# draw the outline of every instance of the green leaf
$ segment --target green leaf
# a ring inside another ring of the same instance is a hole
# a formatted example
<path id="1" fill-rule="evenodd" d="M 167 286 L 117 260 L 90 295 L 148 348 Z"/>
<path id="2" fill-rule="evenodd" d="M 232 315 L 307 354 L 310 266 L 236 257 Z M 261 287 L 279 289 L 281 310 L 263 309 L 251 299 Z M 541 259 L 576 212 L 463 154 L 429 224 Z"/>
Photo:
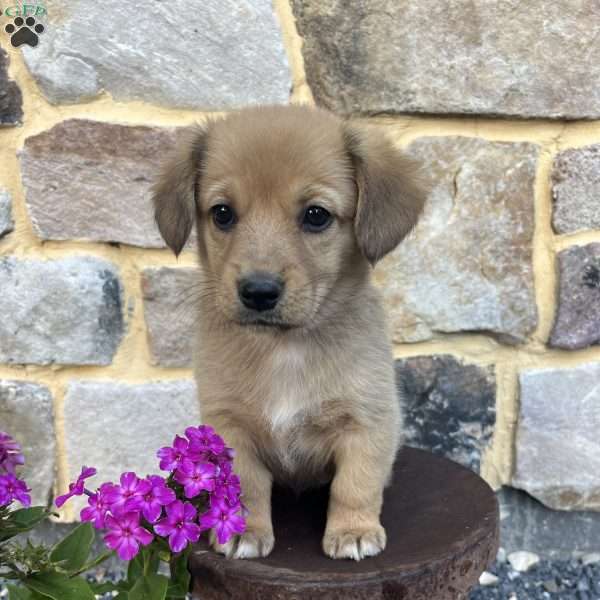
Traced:
<path id="1" fill-rule="evenodd" d="M 8 596 L 9 600 L 32 600 L 33 597 L 31 592 L 26 588 L 22 587 L 17 587 L 10 584 L 6 586 L 8 590 L 9 595 Z"/>
<path id="2" fill-rule="evenodd" d="M 169 581 L 167 577 L 156 574 L 151 574 L 142 577 L 138 580 L 130 591 L 128 600 L 165 600 Z"/>
<path id="3" fill-rule="evenodd" d="M 129 600 L 129 593 L 125 591 L 121 591 L 113 600 Z"/>
<path id="4" fill-rule="evenodd" d="M 115 555 L 115 551 L 109 550 L 100 554 L 95 558 L 88 563 L 82 566 L 78 571 L 73 574 L 78 575 L 91 569 L 95 567 L 104 562 Z"/>
<path id="5" fill-rule="evenodd" d="M 131 585 L 138 579 L 143 576 L 144 565 L 143 548 L 133 559 L 129 561 L 127 573 L 127 579 Z"/>
<path id="6" fill-rule="evenodd" d="M 15 510 L 9 513 L 8 517 L 4 518 L 0 523 L 0 542 L 7 540 L 19 534 L 29 531 L 42 521 L 45 520 L 50 513 L 45 507 L 38 506 L 29 508 Z"/>
<path id="7" fill-rule="evenodd" d="M 13 585 L 6 585 L 9 593 L 8 600 L 47 600 L 47 597 L 37 593 L 30 590 L 25 587 L 17 587 Z"/>
<path id="8" fill-rule="evenodd" d="M 50 560 L 54 563 L 60 563 L 60 567 L 71 574 L 78 571 L 85 565 L 91 549 L 95 536 L 94 530 L 91 523 L 83 523 L 77 527 L 68 535 L 55 545 L 50 554 Z"/>
<path id="9" fill-rule="evenodd" d="M 109 581 L 101 583 L 90 582 L 89 584 L 93 592 L 97 595 L 103 595 L 109 592 L 111 592 L 117 589 L 116 584 Z"/>
<path id="10" fill-rule="evenodd" d="M 176 600 L 185 599 L 187 596 L 187 591 L 177 585 L 169 585 L 167 591 L 167 600 Z"/>
<path id="11" fill-rule="evenodd" d="M 170 562 L 170 569 L 171 581 L 174 587 L 184 591 L 182 598 L 185 597 L 185 593 L 189 590 L 191 577 L 188 567 L 188 563 L 191 550 L 191 545 L 186 550 L 180 554 L 172 558 Z M 170 593 L 169 595 L 175 595 Z"/>
<path id="12" fill-rule="evenodd" d="M 160 560 L 158 554 L 153 547 L 153 545 L 150 545 L 141 549 L 134 559 L 129 562 L 127 577 L 130 587 L 134 585 L 139 578 L 145 575 L 157 573 L 160 564 Z"/>
<path id="13" fill-rule="evenodd" d="M 42 572 L 29 576 L 24 580 L 24 584 L 31 590 L 54 600 L 95 600 L 95 596 L 87 582 L 80 577 L 70 578 L 66 575 L 55 572 Z"/>

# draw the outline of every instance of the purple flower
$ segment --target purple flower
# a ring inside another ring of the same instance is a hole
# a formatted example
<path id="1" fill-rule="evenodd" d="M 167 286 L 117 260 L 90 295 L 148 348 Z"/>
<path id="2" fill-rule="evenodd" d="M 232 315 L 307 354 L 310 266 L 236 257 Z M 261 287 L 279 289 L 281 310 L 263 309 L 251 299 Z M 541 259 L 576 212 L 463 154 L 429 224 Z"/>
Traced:
<path id="1" fill-rule="evenodd" d="M 0 506 L 7 506 L 15 500 L 19 501 L 24 507 L 29 507 L 31 504 L 31 496 L 26 492 L 30 492 L 25 482 L 16 478 L 14 474 L 8 473 L 4 475 L 0 475 Z"/>
<path id="2" fill-rule="evenodd" d="M 74 496 L 83 495 L 85 490 L 85 479 L 92 477 L 97 473 L 96 469 L 92 467 L 86 467 L 84 466 L 76 482 L 69 484 L 69 492 L 56 498 L 55 503 L 58 508 L 62 507 L 67 500 Z"/>
<path id="3" fill-rule="evenodd" d="M 240 503 L 230 504 L 227 500 L 213 496 L 210 509 L 200 517 L 200 525 L 203 530 L 209 529 L 213 529 L 216 535 L 218 543 L 225 544 L 234 534 L 242 534 L 245 530 L 246 526 L 245 519 L 239 514 L 242 509 Z"/>
<path id="4" fill-rule="evenodd" d="M 209 452 L 215 455 L 219 455 L 224 451 L 225 447 L 224 441 L 220 436 L 216 434 L 213 428 L 209 426 L 202 425 L 198 427 L 189 427 L 184 431 L 190 442 L 190 447 L 194 450 L 204 453 Z"/>
<path id="5" fill-rule="evenodd" d="M 194 463 L 186 458 L 180 465 L 175 473 L 174 477 L 176 481 L 184 486 L 184 491 L 186 498 L 193 498 L 199 495 L 202 490 L 213 491 L 215 486 L 215 476 L 218 468 L 212 463 Z"/>
<path id="6" fill-rule="evenodd" d="M 176 500 L 175 492 L 166 485 L 165 479 L 159 476 L 154 475 L 146 478 L 142 483 L 146 484 L 144 487 L 145 491 L 140 504 L 141 511 L 145 519 L 151 523 L 155 522 L 160 518 L 162 511 L 162 507 L 170 504 Z"/>
<path id="7" fill-rule="evenodd" d="M 160 536 L 169 538 L 169 545 L 172 551 L 178 553 L 185 549 L 189 542 L 197 542 L 202 531 L 195 521 L 197 514 L 195 507 L 190 503 L 177 500 L 166 507 L 166 516 L 153 526 L 155 531 Z"/>
<path id="8" fill-rule="evenodd" d="M 140 545 L 147 546 L 153 541 L 154 537 L 151 533 L 140 525 L 138 513 L 124 513 L 116 517 L 109 514 L 106 518 L 106 524 L 108 531 L 104 539 L 108 547 L 116 551 L 118 556 L 123 560 L 131 560 L 138 554 Z"/>
<path id="9" fill-rule="evenodd" d="M 182 437 L 176 435 L 172 447 L 162 447 L 157 453 L 158 458 L 160 458 L 160 463 L 159 465 L 161 470 L 170 471 L 176 470 L 184 459 L 197 460 L 200 458 L 200 454 L 192 449 L 191 449 L 189 441 Z"/>
<path id="10" fill-rule="evenodd" d="M 240 478 L 233 472 L 230 464 L 226 464 L 220 468 L 219 473 L 215 481 L 215 488 L 212 494 L 212 497 L 224 498 L 228 500 L 230 504 L 234 504 L 238 501 L 241 494 L 241 485 Z"/>
<path id="11" fill-rule="evenodd" d="M 16 467 L 23 465 L 25 462 L 24 456 L 21 452 L 21 447 L 11 436 L 4 432 L 0 431 L 0 473 L 9 473 L 14 475 Z"/>
<path id="12" fill-rule="evenodd" d="M 105 491 L 106 502 L 110 505 L 110 510 L 113 514 L 125 512 L 135 512 L 140 510 L 143 500 L 143 495 L 147 493 L 151 486 L 149 482 L 142 480 L 133 472 L 126 472 L 121 475 L 120 480 L 120 485 L 115 485 Z"/>
<path id="13" fill-rule="evenodd" d="M 95 529 L 103 529 L 106 525 L 106 517 L 110 506 L 106 499 L 106 494 L 114 485 L 111 483 L 105 483 L 100 486 L 99 490 L 88 498 L 88 506 L 81 510 L 80 516 L 82 521 L 86 521 L 93 522 Z"/>

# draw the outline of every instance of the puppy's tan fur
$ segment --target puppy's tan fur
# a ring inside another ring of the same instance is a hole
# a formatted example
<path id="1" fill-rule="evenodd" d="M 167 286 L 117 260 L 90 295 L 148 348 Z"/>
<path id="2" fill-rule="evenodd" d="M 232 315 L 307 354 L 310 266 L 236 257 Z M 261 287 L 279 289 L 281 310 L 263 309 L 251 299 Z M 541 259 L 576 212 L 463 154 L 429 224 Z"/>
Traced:
<path id="1" fill-rule="evenodd" d="M 304 107 L 263 107 L 242 110 L 191 132 L 167 165 L 153 193 L 156 217 L 162 236 L 177 254 L 196 225 L 200 266 L 196 370 L 203 421 L 213 426 L 236 451 L 235 468 L 241 476 L 245 503 L 249 511 L 247 533 L 217 549 L 235 558 L 266 556 L 274 546 L 270 501 L 273 480 L 302 488 L 332 480 L 323 550 L 332 558 L 360 558 L 377 554 L 385 547 L 386 537 L 379 520 L 383 492 L 402 438 L 402 416 L 395 390 L 392 354 L 379 295 L 370 283 L 371 265 L 395 247 L 414 225 L 422 208 L 423 197 L 414 181 L 414 167 L 379 132 L 351 122 L 344 122 L 326 111 Z M 237 281 L 255 270 L 280 276 L 286 290 L 268 325 L 253 322 L 238 299 Z M 310 205 L 324 206 L 335 218 L 331 226 L 321 233 L 304 232 L 300 224 L 303 210 Z M 239 215 L 236 225 L 226 233 L 215 226 L 210 212 L 211 206 L 226 203 Z"/>

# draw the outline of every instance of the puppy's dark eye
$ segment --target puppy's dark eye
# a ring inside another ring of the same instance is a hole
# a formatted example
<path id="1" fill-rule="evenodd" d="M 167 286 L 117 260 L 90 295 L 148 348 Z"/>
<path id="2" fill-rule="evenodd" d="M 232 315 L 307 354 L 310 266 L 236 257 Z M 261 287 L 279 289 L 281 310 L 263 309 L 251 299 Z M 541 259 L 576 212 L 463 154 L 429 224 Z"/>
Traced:
<path id="1" fill-rule="evenodd" d="M 319 206 L 309 206 L 305 211 L 302 218 L 302 226 L 305 231 L 316 233 L 323 231 L 329 227 L 333 220 L 332 214 L 324 208 Z"/>
<path id="2" fill-rule="evenodd" d="M 214 223 L 220 230 L 226 231 L 232 228 L 236 221 L 236 216 L 234 210 L 229 206 L 225 204 L 218 204 L 213 206 L 211 210 Z"/>

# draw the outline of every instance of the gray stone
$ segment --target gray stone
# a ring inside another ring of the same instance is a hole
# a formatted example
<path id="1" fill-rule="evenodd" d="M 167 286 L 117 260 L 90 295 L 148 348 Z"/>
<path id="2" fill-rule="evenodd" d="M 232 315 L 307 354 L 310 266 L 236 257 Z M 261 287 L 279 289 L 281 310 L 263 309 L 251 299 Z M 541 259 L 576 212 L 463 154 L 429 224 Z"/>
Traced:
<path id="1" fill-rule="evenodd" d="M 14 230 L 14 223 L 12 219 L 11 197 L 7 191 L 1 188 L 0 189 L 0 238 Z"/>
<path id="2" fill-rule="evenodd" d="M 516 464 L 512 483 L 516 487 L 523 489 L 549 507 L 554 509 L 577 510 L 587 509 L 600 510 L 600 436 L 600 363 L 590 363 L 571 368 L 530 370 L 520 374 L 520 410 L 516 439 Z"/>
<path id="3" fill-rule="evenodd" d="M 499 582 L 499 578 L 488 571 L 484 571 L 480 576 L 479 581 L 479 585 L 484 586 L 496 586 Z"/>
<path id="4" fill-rule="evenodd" d="M 196 316 L 195 312 L 196 308 L 194 300 L 199 292 L 198 287 L 193 284 L 198 281 L 199 273 L 196 268 L 176 268 L 163 267 L 144 269 L 142 276 L 142 289 L 144 305 L 144 312 L 150 348 L 154 364 L 170 367 L 190 367 L 192 362 L 192 343 Z"/>
<path id="5" fill-rule="evenodd" d="M 109 365 L 123 335 L 122 288 L 117 271 L 113 264 L 102 259 L 82 256 L 49 261 L 22 260 L 11 257 L 0 258 L 0 314 L 5 316 L 0 321 L 0 363 L 37 364 Z"/>
<path id="6" fill-rule="evenodd" d="M 583 230 L 600 229 L 600 144 L 567 150 L 558 154 L 554 162 L 552 173 L 552 190 L 554 202 L 553 219 L 554 230 L 558 233 L 570 233 Z"/>
<path id="7" fill-rule="evenodd" d="M 594 243 L 583 246 L 574 246 L 562 251 L 558 256 L 560 269 L 559 300 L 556 318 L 549 342 L 551 346 L 569 349 L 577 349 L 600 343 L 600 243 Z"/>
<path id="8" fill-rule="evenodd" d="M 584 566 L 586 566 L 600 563 L 600 552 L 593 552 L 591 553 L 587 553 L 582 556 L 581 557 L 581 561 Z"/>
<path id="9" fill-rule="evenodd" d="M 408 445 L 426 449 L 454 460 L 476 471 L 480 468 L 481 456 L 492 438 L 495 422 L 495 409 L 496 389 L 493 369 L 464 364 L 450 356 L 422 357 L 396 360 L 396 376 L 399 395 L 404 398 L 406 439 Z"/>
<path id="10" fill-rule="evenodd" d="M 600 67 L 590 58 L 600 53 L 600 40 L 592 24 L 599 18 L 595 3 L 571 3 L 568 10 L 563 3 L 549 3 L 544 0 L 489 0 L 485 2 L 465 2 L 461 0 L 412 2 L 408 0 L 356 2 L 340 0 L 292 0 L 299 33 L 304 39 L 303 50 L 308 82 L 318 103 L 341 113 L 421 113 L 498 115 L 537 118 L 591 119 L 600 117 Z"/>
<path id="11" fill-rule="evenodd" d="M 501 490 L 498 495 L 501 518 L 501 544 L 509 552 L 526 549 L 548 559 L 566 559 L 578 553 L 597 552 L 600 535 L 600 513 L 589 511 L 558 511 L 549 509 L 523 492 L 506 487 Z"/>
<path id="12" fill-rule="evenodd" d="M 155 452 L 162 447 L 171 444 L 176 433 L 181 434 L 187 426 L 199 424 L 200 416 L 195 384 L 191 379 L 137 384 L 129 384 L 111 381 L 74 381 L 69 384 L 65 398 L 64 413 L 66 450 L 71 479 L 75 478 L 83 465 L 96 467 L 99 473 L 93 482 L 96 486 L 105 481 L 117 482 L 122 472 L 133 470 L 141 476 L 160 473 Z"/>
<path id="13" fill-rule="evenodd" d="M 409 146 L 407 152 L 423 162 L 423 177 L 431 189 L 425 212 L 413 233 L 391 254 L 382 261 L 375 273 L 376 279 L 382 286 L 395 342 L 411 342 L 431 339 L 438 333 L 481 331 L 497 334 L 505 343 L 523 342 L 536 327 L 537 319 L 533 280 L 532 243 L 534 228 L 534 185 L 538 147 L 527 143 L 491 142 L 476 138 L 456 137 L 419 138 Z"/>
<path id="14" fill-rule="evenodd" d="M 22 103 L 22 93 L 16 82 L 9 79 L 8 72 L 9 59 L 7 54 L 0 46 L 0 127 L 20 124 L 23 118 Z"/>
<path id="15" fill-rule="evenodd" d="M 515 570 L 522 573 L 529 571 L 534 566 L 540 562 L 540 558 L 537 554 L 527 551 L 516 551 L 508 554 L 508 561 Z"/>
<path id="16" fill-rule="evenodd" d="M 44 386 L 24 381 L 0 380 L 0 429 L 8 433 L 20 444 L 26 461 L 24 467 L 17 472 L 23 478 L 31 489 L 32 503 L 39 505 L 45 505 L 49 503 L 55 475 L 55 445 L 53 403 L 50 391 Z"/>
<path id="17" fill-rule="evenodd" d="M 106 91 L 117 101 L 139 100 L 170 107 L 201 109 L 220 109 L 249 104 L 284 103 L 289 99 L 291 79 L 280 29 L 270 0 L 251 0 L 241 3 L 234 0 L 209 0 L 192 4 L 183 0 L 174 0 L 167 5 L 149 2 L 132 14 L 131 5 L 117 0 L 107 0 L 102 3 L 74 0 L 65 8 L 64 0 L 46 0 L 45 4 L 53 20 L 44 35 L 43 43 L 35 48 L 24 47 L 23 53 L 27 65 L 44 95 L 53 103 L 69 103 L 86 101 Z"/>
<path id="18" fill-rule="evenodd" d="M 161 158 L 172 148 L 176 134 L 170 129 L 142 126 L 128 126 L 92 121 L 72 119 L 60 123 L 49 130 L 26 139 L 20 158 L 27 205 L 36 232 L 42 239 L 117 242 L 146 247 L 165 247 L 155 224 L 150 196 L 150 188 L 161 165 Z"/>

